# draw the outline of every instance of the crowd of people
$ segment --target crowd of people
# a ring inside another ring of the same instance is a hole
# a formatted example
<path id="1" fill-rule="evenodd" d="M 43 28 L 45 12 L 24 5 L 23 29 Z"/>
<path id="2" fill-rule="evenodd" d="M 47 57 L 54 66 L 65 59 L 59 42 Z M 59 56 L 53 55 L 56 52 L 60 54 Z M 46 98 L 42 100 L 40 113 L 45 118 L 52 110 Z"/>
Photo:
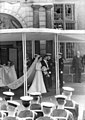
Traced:
<path id="1" fill-rule="evenodd" d="M 11 91 L 7 91 L 3 92 L 4 97 L 2 98 L 0 98 L 0 119 L 3 120 L 56 120 L 78 120 L 79 114 L 79 104 L 72 100 L 72 93 L 74 90 L 73 88 L 69 87 L 63 87 L 63 91 L 62 94 L 56 95 L 55 94 L 54 98 L 56 102 L 57 103 L 50 101 L 45 101 L 45 103 L 42 99 L 42 94 L 39 92 L 32 92 L 27 94 L 29 95 L 25 96 L 21 96 L 19 101 L 15 101 L 14 99 L 14 95 L 16 95 Z"/>
<path id="2" fill-rule="evenodd" d="M 64 60 L 62 56 L 62 53 L 59 53 L 59 81 L 60 93 L 59 95 L 55 95 L 54 97 L 56 101 L 56 103 L 47 101 L 43 102 L 42 97 L 42 93 L 45 93 L 49 91 L 49 88 L 52 88 L 52 78 L 53 62 L 51 56 L 51 54 L 47 54 L 43 57 L 39 55 L 36 55 L 35 54 L 35 58 L 33 58 L 32 62 L 35 60 L 36 56 L 37 56 L 36 70 L 33 82 L 29 88 L 28 92 L 28 96 L 21 96 L 19 102 L 17 102 L 13 99 L 14 93 L 10 91 L 3 92 L 4 96 L 4 98 L 0 98 L 0 115 L 1 119 L 6 120 L 45 120 L 66 120 L 78 120 L 79 114 L 79 104 L 72 99 L 72 94 L 74 90 L 74 88 L 69 87 L 65 87 L 63 83 L 63 74 L 64 64 Z M 82 65 L 81 60 L 80 53 L 81 52 L 77 51 L 77 56 L 74 56 L 72 63 L 73 70 L 75 71 L 75 82 L 80 82 L 81 76 Z"/>

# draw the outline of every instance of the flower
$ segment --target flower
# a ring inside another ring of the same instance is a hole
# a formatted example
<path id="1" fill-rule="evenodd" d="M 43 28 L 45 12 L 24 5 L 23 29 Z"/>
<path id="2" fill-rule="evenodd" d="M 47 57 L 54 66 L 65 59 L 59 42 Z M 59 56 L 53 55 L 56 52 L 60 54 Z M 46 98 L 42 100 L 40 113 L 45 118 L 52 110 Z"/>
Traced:
<path id="1" fill-rule="evenodd" d="M 42 70 L 45 76 L 46 75 L 47 77 L 51 77 L 50 76 L 49 74 L 51 73 L 49 73 L 47 68 L 44 66 L 43 65 Z"/>
<path id="2" fill-rule="evenodd" d="M 48 70 L 47 69 L 44 65 L 42 68 L 43 73 L 44 72 Z"/>

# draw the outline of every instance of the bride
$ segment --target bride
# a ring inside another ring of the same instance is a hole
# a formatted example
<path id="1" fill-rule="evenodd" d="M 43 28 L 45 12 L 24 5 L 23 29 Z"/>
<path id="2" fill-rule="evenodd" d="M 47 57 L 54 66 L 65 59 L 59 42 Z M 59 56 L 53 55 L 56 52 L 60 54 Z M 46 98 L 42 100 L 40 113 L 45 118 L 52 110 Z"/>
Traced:
<path id="1" fill-rule="evenodd" d="M 41 62 L 42 60 L 42 56 L 41 58 L 39 55 L 38 60 L 36 64 L 36 71 L 34 79 L 31 86 L 30 87 L 28 91 L 28 93 L 35 92 L 47 93 L 46 92 L 46 90 L 44 82 L 41 68 L 42 66 Z"/>

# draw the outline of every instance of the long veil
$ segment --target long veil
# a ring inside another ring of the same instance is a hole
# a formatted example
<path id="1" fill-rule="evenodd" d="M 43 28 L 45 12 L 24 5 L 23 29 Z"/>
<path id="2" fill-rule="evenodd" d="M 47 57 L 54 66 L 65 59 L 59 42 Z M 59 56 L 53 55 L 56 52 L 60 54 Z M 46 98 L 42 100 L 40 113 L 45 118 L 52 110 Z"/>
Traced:
<path id="1" fill-rule="evenodd" d="M 20 79 L 15 79 L 14 81 L 10 79 L 12 79 L 12 77 L 8 79 L 8 80 L 7 82 L 7 77 L 8 77 L 6 73 L 7 72 L 3 72 L 5 73 L 4 77 L 5 75 L 5 78 L 3 82 L 5 86 L 9 86 L 7 87 L 11 89 L 16 89 L 20 87 L 24 82 L 24 75 L 19 78 Z M 36 57 L 36 58 L 30 67 L 27 72 L 27 84 L 31 84 L 35 75 L 36 69 L 35 70 L 36 66 L 36 63 L 38 59 L 38 57 Z M 11 82 L 10 83 L 10 81 L 11 81 Z"/>

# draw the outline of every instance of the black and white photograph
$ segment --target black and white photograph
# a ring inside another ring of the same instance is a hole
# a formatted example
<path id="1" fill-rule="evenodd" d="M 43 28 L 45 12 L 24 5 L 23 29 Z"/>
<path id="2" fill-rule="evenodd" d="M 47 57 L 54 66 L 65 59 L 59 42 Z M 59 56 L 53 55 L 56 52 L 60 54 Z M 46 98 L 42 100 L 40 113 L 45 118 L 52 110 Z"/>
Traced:
<path id="1" fill-rule="evenodd" d="M 85 120 L 85 11 L 85 0 L 0 0 L 0 119 L 3 120 Z"/>

